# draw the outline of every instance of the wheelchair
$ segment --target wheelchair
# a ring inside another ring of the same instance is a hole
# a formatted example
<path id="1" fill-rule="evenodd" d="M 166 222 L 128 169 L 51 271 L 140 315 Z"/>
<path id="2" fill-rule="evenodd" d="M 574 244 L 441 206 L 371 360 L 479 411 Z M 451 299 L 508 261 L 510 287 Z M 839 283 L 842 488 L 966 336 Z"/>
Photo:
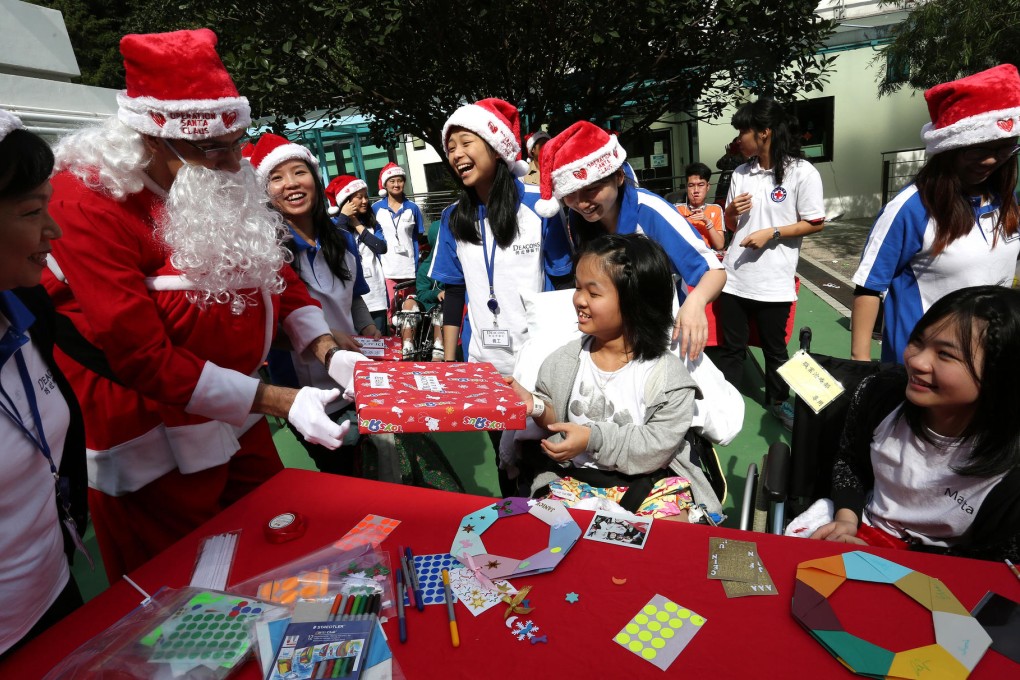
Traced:
<path id="1" fill-rule="evenodd" d="M 815 499 L 831 496 L 831 475 L 852 395 L 865 378 L 880 371 L 884 366 L 878 362 L 854 360 L 810 353 L 812 330 L 804 326 L 799 333 L 799 347 L 808 353 L 844 387 L 844 392 L 817 414 L 797 396 L 794 403 L 794 424 L 790 446 L 780 442 L 772 444 L 763 458 L 760 470 L 754 462 L 749 465 L 740 517 L 740 529 L 780 534 L 784 532 L 787 514 L 793 518 L 808 508 Z"/>
<path id="2" fill-rule="evenodd" d="M 403 305 L 416 290 L 416 281 L 409 281 L 398 284 L 395 288 L 389 312 L 393 334 L 403 338 L 403 361 L 434 361 L 433 350 L 434 327 L 442 325 L 442 305 L 438 304 L 427 310 L 422 310 L 419 302 L 414 310 L 404 310 Z"/>

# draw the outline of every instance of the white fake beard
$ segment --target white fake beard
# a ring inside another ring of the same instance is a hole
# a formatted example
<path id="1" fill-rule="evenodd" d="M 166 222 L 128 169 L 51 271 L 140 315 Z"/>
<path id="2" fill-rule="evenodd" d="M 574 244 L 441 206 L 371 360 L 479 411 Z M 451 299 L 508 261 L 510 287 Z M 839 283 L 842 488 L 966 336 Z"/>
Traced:
<path id="1" fill-rule="evenodd" d="M 230 304 L 232 313 L 239 316 L 247 306 L 258 305 L 251 292 L 261 289 L 277 295 L 286 287 L 280 271 L 291 260 L 291 252 L 281 245 L 287 230 L 282 217 L 267 205 L 267 196 L 250 164 L 243 163 L 240 171 L 234 173 L 186 163 L 180 168 L 171 187 L 157 231 L 158 235 L 171 251 L 171 264 L 196 287 L 186 293 L 189 301 L 204 307 L 211 304 Z"/>

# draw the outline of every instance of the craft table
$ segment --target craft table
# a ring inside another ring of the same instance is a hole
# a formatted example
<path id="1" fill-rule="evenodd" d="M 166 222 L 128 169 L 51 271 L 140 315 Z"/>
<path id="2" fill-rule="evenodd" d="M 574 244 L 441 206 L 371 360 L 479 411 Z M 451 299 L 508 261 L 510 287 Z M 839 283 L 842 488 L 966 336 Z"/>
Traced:
<path id="1" fill-rule="evenodd" d="M 662 671 L 612 641 L 615 634 L 655 595 L 660 593 L 708 620 L 669 670 L 692 677 L 854 678 L 795 622 L 789 611 L 797 563 L 850 550 L 852 546 L 656 520 L 643 550 L 580 539 L 554 571 L 516 580 L 514 586 L 532 585 L 530 618 L 549 639 L 545 644 L 517 640 L 503 624 L 503 604 L 474 618 L 458 604 L 461 648 L 451 648 L 446 607 L 433 605 L 407 612 L 408 643 L 399 644 L 395 619 L 384 625 L 397 660 L 406 678 L 661 677 Z M 163 586 L 180 587 L 188 583 L 200 540 L 207 535 L 242 529 L 230 583 L 238 582 L 339 539 L 369 512 L 402 521 L 382 546 L 395 557 L 398 544 L 410 546 L 416 554 L 447 553 L 462 517 L 495 501 L 490 499 L 287 469 L 129 576 L 151 593 Z M 893 587 L 866 583 L 847 583 L 830 598 L 848 631 L 895 650 L 921 646 L 934 641 L 930 614 Z M 122 580 L 0 665 L 1 678 L 39 678 L 78 646 L 137 606 L 140 596 Z M 1013 599 L 1020 599 L 1020 584 L 1004 564 L 872 548 L 876 554 L 942 580 L 968 610 L 990 589 Z M 727 600 L 720 582 L 706 579 L 708 542 L 713 535 L 757 542 L 759 553 L 780 594 Z M 528 515 L 499 521 L 483 536 L 492 553 L 521 558 L 541 550 L 548 541 L 548 526 Z M 300 513 L 310 520 L 306 535 L 289 543 L 269 544 L 261 527 L 271 517 L 287 511 Z M 990 650 L 971 675 L 976 679 L 1016 677 L 1017 666 Z M 584 532 L 593 513 L 571 511 Z M 252 680 L 261 676 L 252 662 L 238 676 Z M 570 591 L 580 595 L 575 605 L 565 601 Z"/>

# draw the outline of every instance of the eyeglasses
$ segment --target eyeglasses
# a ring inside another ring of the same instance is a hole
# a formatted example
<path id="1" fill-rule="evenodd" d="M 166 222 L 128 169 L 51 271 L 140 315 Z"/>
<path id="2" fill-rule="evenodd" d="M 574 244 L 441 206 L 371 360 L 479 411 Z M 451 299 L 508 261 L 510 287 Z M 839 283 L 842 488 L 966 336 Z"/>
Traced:
<path id="1" fill-rule="evenodd" d="M 204 146 L 182 139 L 175 139 L 174 142 L 183 142 L 192 148 L 197 152 L 202 154 L 206 159 L 213 160 L 220 158 L 226 155 L 232 155 L 236 156 L 240 153 L 243 146 L 248 141 L 246 137 L 242 136 L 229 145 L 222 145 Z M 173 149 L 173 145 L 167 140 L 168 145 Z"/>
<path id="2" fill-rule="evenodd" d="M 981 161 L 993 156 L 999 161 L 1004 161 L 1017 155 L 1020 151 L 1020 145 L 1015 144 L 1011 146 L 985 147 L 987 146 L 971 146 L 963 149 L 961 154 L 964 159 L 968 161 Z"/>

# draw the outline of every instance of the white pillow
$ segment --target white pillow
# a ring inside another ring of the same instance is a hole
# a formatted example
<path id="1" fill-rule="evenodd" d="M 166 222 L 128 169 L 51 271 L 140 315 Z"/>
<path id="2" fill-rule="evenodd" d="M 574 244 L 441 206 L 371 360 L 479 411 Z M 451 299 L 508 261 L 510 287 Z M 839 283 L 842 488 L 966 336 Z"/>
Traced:
<path id="1" fill-rule="evenodd" d="M 532 337 L 549 333 L 559 334 L 577 330 L 577 315 L 572 301 L 574 290 L 569 289 L 546 292 L 521 292 L 521 299 L 524 306 L 529 335 Z"/>

